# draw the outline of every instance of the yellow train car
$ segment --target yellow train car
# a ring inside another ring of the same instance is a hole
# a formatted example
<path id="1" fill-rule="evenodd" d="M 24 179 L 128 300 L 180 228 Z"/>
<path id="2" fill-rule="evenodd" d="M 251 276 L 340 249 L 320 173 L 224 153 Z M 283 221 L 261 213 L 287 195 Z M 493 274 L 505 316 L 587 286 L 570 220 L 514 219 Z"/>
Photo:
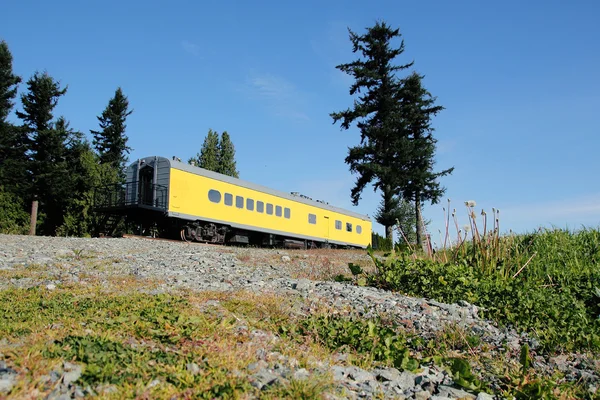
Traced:
<path id="1" fill-rule="evenodd" d="M 177 231 L 182 239 L 191 241 L 293 247 L 350 247 L 365 248 L 371 243 L 372 223 L 370 217 L 332 206 L 322 201 L 316 201 L 300 194 L 283 192 L 184 163 L 178 160 L 161 157 L 144 157 L 131 164 L 127 170 L 127 184 L 121 190 L 120 194 L 108 194 L 103 197 L 110 199 L 104 210 L 114 210 L 118 208 L 139 219 L 156 222 L 166 230 Z"/>

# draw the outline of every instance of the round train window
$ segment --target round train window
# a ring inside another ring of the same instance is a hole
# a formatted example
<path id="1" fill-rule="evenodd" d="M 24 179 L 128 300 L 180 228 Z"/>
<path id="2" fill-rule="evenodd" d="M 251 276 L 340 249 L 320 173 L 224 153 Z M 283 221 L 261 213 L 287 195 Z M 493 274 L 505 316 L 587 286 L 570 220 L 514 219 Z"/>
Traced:
<path id="1" fill-rule="evenodd" d="M 211 202 L 218 203 L 221 201 L 221 194 L 219 191 L 212 189 L 208 191 L 208 197 Z"/>
<path id="2" fill-rule="evenodd" d="M 356 227 L 356 231 L 359 235 L 360 234 L 362 233 L 362 229 L 360 225 L 357 225 Z"/>

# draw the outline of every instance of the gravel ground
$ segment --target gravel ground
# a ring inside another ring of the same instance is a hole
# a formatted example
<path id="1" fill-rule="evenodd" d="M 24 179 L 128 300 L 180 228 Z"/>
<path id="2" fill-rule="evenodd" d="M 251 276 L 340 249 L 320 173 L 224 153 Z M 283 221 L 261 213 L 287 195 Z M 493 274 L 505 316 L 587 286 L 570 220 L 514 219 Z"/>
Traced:
<path id="1" fill-rule="evenodd" d="M 181 287 L 196 290 L 236 291 L 242 289 L 261 293 L 272 292 L 305 298 L 297 312 L 307 314 L 314 308 L 326 306 L 339 313 L 356 312 L 366 317 L 382 314 L 424 338 L 431 338 L 448 323 L 457 324 L 489 345 L 490 352 L 498 354 L 505 349 L 516 358 L 521 345 L 526 342 L 535 350 L 537 343 L 511 331 L 501 330 L 489 322 L 478 318 L 477 307 L 465 302 L 449 305 L 426 299 L 409 297 L 377 289 L 330 281 L 306 279 L 314 275 L 319 262 L 326 262 L 331 274 L 341 272 L 340 266 L 349 262 L 368 263 L 368 258 L 363 252 L 349 251 L 340 256 L 298 251 L 236 248 L 132 238 L 95 239 L 0 235 L 0 270 L 35 264 L 47 266 L 45 279 L 30 277 L 0 281 L 0 290 L 9 286 L 28 287 L 38 285 L 57 285 L 68 282 L 79 282 L 89 276 L 127 275 L 162 280 L 161 291 Z M 319 368 L 332 373 L 336 382 L 348 389 L 351 398 L 371 397 L 378 392 L 384 393 L 386 398 L 434 399 L 459 398 L 486 399 L 492 397 L 484 393 L 468 393 L 452 385 L 452 379 L 446 372 L 435 367 L 426 367 L 418 374 L 399 371 L 393 368 L 368 370 L 346 365 L 340 360 L 339 364 L 320 363 Z M 281 356 L 276 364 L 264 362 L 248 366 L 249 376 L 255 386 L 262 387 L 293 377 L 309 377 L 310 371 L 295 368 L 293 361 Z M 575 379 L 588 379 L 592 391 L 599 382 L 593 368 L 583 356 L 570 355 L 546 360 L 538 355 L 534 361 L 538 370 L 551 370 L 555 368 L 567 371 Z M 10 369 L 0 360 L 0 388 L 11 383 Z M 84 259 L 101 261 L 105 267 L 100 269 L 87 267 Z M 64 386 L 63 392 L 72 390 Z M 69 264 L 68 270 L 60 267 Z"/>

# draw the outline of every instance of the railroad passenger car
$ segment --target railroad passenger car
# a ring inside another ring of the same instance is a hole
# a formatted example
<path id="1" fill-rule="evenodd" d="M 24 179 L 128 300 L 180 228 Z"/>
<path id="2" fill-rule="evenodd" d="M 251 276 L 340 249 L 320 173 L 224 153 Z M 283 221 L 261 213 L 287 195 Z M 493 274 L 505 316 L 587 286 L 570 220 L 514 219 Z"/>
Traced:
<path id="1" fill-rule="evenodd" d="M 142 158 L 130 164 L 126 171 L 127 183 L 123 186 L 104 188 L 95 195 L 97 209 L 106 213 L 126 215 L 130 219 L 146 225 L 152 223 L 159 227 L 161 232 L 169 232 L 187 241 L 191 241 L 305 248 L 310 247 L 350 247 L 365 248 L 371 243 L 372 225 L 370 217 L 332 206 L 322 201 L 316 201 L 298 193 L 286 193 L 184 163 L 177 159 L 154 156 Z"/>

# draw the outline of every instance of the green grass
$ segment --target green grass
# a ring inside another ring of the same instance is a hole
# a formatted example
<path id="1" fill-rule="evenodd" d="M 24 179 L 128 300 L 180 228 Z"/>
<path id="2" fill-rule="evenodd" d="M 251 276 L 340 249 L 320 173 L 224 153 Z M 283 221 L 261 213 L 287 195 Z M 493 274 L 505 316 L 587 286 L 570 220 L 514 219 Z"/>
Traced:
<path id="1" fill-rule="evenodd" d="M 272 343 L 253 343 L 248 335 L 239 332 L 240 323 L 251 329 L 275 325 L 285 312 L 285 299 L 239 293 L 234 296 L 216 293 L 145 294 L 126 288 L 129 283 L 108 292 L 101 286 L 85 287 L 62 287 L 50 292 L 42 287 L 27 289 L 8 289 L 0 292 L 0 312 L 4 318 L 0 328 L 0 336 L 8 341 L 0 349 L 11 366 L 25 374 L 13 391 L 16 396 L 39 392 L 47 393 L 52 389 L 42 377 L 54 370 L 59 370 L 65 360 L 85 366 L 76 384 L 96 388 L 100 385 L 112 385 L 116 390 L 111 396 L 116 398 L 146 396 L 163 398 L 173 396 L 208 398 L 218 397 L 235 398 L 258 394 L 243 372 L 248 365 L 257 360 L 256 349 L 263 347 L 275 351 Z M 306 398 L 307 393 L 318 392 L 331 382 L 329 377 L 324 377 L 311 385 L 299 382 L 289 382 L 271 390 L 272 395 L 287 393 L 293 396 L 297 392 Z M 327 357 L 326 351 L 317 346 L 307 347 L 291 342 L 280 344 L 307 366 L 307 356 Z M 202 307 L 209 300 L 224 303 L 224 307 L 216 311 Z M 197 375 L 188 370 L 188 363 L 195 363 L 201 370 Z M 248 312 L 233 306 L 245 303 Z M 148 388 L 149 383 L 156 380 L 161 383 Z M 235 308 L 237 314 L 228 311 L 227 307 Z M 259 316 L 256 309 L 265 311 Z"/>
<path id="2" fill-rule="evenodd" d="M 421 258 L 405 253 L 383 260 L 373 258 L 378 270 L 376 274 L 369 275 L 367 281 L 372 285 L 416 296 L 422 296 L 449 303 L 465 300 L 483 308 L 479 316 L 493 319 L 505 326 L 512 326 L 521 331 L 525 331 L 538 338 L 547 351 L 600 350 L 600 233 L 595 230 L 584 230 L 577 232 L 553 230 L 501 239 L 510 243 L 498 256 L 491 261 L 486 259 L 486 265 L 482 265 L 484 258 L 474 244 L 463 245 L 464 251 L 459 252 L 448 262 L 439 259 Z"/>

